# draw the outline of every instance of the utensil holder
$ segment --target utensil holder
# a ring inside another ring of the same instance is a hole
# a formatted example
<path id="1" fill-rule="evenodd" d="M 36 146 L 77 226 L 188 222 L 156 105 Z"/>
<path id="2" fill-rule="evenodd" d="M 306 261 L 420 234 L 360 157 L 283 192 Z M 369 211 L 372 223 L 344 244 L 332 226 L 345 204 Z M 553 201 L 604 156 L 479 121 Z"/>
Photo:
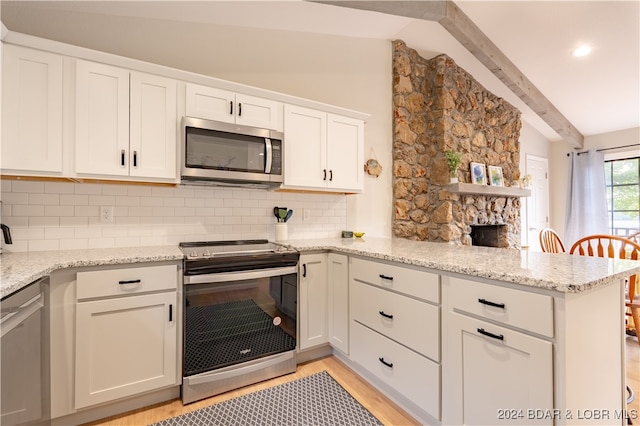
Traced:
<path id="1" fill-rule="evenodd" d="M 278 241 L 286 241 L 288 238 L 288 230 L 287 223 L 278 223 L 276 224 L 275 233 L 275 240 Z"/>

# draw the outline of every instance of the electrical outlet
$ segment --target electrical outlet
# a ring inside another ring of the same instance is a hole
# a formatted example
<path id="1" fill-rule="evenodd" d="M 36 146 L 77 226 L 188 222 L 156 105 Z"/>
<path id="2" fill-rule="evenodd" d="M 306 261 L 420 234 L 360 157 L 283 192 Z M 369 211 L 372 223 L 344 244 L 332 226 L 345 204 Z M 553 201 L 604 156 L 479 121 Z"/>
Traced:
<path id="1" fill-rule="evenodd" d="M 114 221 L 114 208 L 111 206 L 101 206 L 100 209 L 100 223 L 113 223 Z"/>
<path id="2" fill-rule="evenodd" d="M 303 221 L 309 221 L 310 219 L 310 210 L 308 209 L 303 209 Z"/>

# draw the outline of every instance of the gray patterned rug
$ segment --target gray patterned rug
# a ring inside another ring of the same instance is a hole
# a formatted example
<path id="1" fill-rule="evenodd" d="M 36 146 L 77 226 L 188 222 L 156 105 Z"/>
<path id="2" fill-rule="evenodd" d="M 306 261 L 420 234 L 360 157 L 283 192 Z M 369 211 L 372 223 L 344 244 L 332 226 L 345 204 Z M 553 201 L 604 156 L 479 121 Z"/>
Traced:
<path id="1" fill-rule="evenodd" d="M 238 397 L 153 424 L 152 426 L 239 425 L 281 425 L 285 426 L 294 425 L 371 425 L 382 426 L 380 422 L 325 371 L 310 376 Z"/>

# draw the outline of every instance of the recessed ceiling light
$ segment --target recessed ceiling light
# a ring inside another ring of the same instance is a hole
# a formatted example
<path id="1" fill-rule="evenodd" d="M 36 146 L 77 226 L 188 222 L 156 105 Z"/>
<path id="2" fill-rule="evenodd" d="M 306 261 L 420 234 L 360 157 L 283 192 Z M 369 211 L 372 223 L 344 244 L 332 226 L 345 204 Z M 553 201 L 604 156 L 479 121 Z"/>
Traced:
<path id="1" fill-rule="evenodd" d="M 581 57 L 586 56 L 591 53 L 592 48 L 588 45 L 581 45 L 573 50 L 572 52 L 572 56 L 577 57 Z"/>

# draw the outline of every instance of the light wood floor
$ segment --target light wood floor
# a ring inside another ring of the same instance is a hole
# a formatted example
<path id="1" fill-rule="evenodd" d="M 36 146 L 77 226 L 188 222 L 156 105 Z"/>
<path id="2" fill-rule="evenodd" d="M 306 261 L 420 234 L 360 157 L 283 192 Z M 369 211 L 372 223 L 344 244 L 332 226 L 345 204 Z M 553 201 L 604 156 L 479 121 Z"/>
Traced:
<path id="1" fill-rule="evenodd" d="M 344 364 L 334 357 L 330 356 L 299 365 L 295 373 L 280 377 L 232 391 L 184 406 L 179 399 L 115 417 L 91 423 L 90 426 L 133 426 L 146 425 L 214 404 L 229 399 L 313 374 L 325 370 L 365 407 L 370 411 L 385 425 L 416 425 L 420 424 L 391 401 L 362 379 Z M 640 416 L 640 345 L 634 337 L 626 337 L 626 348 L 627 384 L 633 388 L 636 393 L 635 400 L 627 407 L 628 411 L 632 416 Z M 633 424 L 640 424 L 640 417 L 633 419 Z"/>
<path id="2" fill-rule="evenodd" d="M 180 400 L 171 401 L 119 416 L 106 419 L 88 424 L 94 426 L 135 426 L 146 425 L 156 422 L 242 395 L 314 374 L 325 370 L 357 400 L 380 420 L 384 425 L 419 425 L 419 423 L 382 394 L 375 389 L 335 357 L 330 356 L 299 365 L 295 373 L 262 382 L 187 405 L 183 406 Z"/>

